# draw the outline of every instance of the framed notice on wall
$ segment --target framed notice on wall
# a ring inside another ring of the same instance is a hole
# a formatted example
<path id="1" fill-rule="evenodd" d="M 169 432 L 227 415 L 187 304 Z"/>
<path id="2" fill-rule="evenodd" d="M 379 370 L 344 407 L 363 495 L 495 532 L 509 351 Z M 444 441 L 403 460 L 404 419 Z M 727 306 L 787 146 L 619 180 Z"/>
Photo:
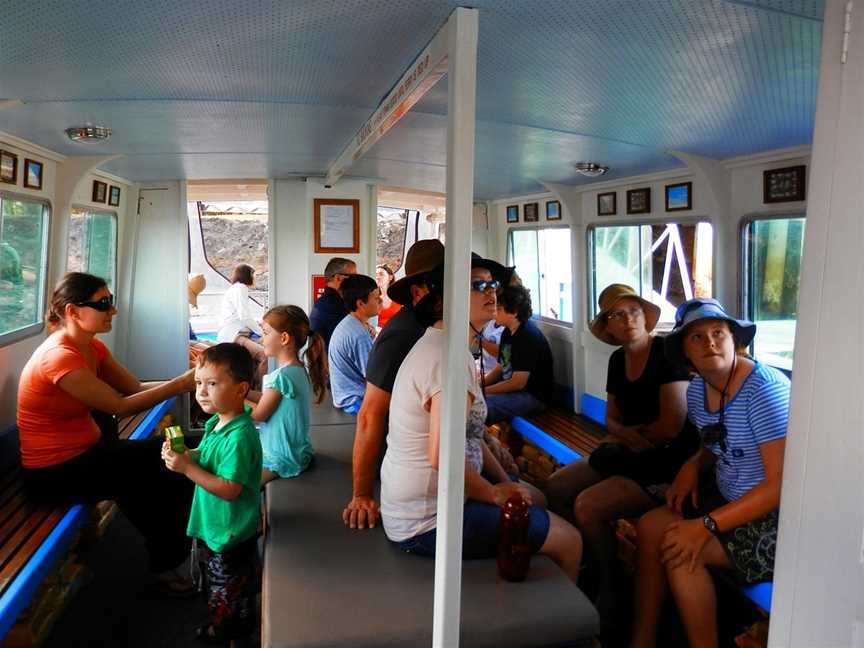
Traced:
<path id="1" fill-rule="evenodd" d="M 319 253 L 359 253 L 359 200 L 335 199 L 314 199 L 314 252 Z"/>

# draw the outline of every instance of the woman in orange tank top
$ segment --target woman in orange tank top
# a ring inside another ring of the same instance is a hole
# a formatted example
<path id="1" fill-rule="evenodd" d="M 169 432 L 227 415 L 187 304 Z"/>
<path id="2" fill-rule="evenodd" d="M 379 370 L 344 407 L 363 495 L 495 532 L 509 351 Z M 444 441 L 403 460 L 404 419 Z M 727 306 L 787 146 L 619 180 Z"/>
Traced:
<path id="1" fill-rule="evenodd" d="M 133 441 L 117 439 L 116 430 L 101 430 L 92 413 L 99 412 L 122 418 L 148 409 L 166 399 L 194 389 L 194 378 L 191 371 L 166 382 L 143 384 L 115 359 L 96 334 L 110 332 L 116 311 L 114 299 L 103 279 L 83 273 L 68 273 L 54 291 L 46 318 L 51 334 L 32 354 L 20 377 L 17 404 L 17 422 L 25 482 L 33 497 L 55 503 L 115 501 L 147 541 L 150 567 L 158 587 L 168 595 L 194 594 L 192 583 L 175 571 L 187 558 L 190 546 L 185 530 L 192 493 L 191 482 L 165 469 L 160 457 L 161 440 Z M 152 493 L 171 494 L 154 499 Z"/>

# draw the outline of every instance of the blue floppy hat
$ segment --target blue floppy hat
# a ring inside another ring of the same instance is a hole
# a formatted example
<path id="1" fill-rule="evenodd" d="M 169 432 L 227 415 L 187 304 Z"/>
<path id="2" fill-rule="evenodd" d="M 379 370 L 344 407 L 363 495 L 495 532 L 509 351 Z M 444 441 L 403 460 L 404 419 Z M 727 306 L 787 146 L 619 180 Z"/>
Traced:
<path id="1" fill-rule="evenodd" d="M 695 322 L 706 319 L 716 319 L 726 321 L 730 323 L 735 339 L 736 345 L 748 346 L 756 334 L 756 326 L 752 321 L 732 318 L 717 300 L 710 298 L 694 298 L 683 303 L 676 309 L 675 324 L 673 331 L 664 338 L 664 350 L 668 359 L 679 364 L 686 364 L 683 348 L 684 333 L 689 326 Z"/>

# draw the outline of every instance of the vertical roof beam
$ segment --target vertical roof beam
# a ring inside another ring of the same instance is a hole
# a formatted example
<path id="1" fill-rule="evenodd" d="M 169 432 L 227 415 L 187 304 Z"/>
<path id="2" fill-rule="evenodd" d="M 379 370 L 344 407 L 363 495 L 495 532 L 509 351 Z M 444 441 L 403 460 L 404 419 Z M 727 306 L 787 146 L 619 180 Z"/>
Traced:
<path id="1" fill-rule="evenodd" d="M 465 451 L 466 399 L 469 378 L 464 371 L 469 315 L 469 288 L 474 176 L 476 75 L 478 28 L 478 11 L 473 9 L 457 8 L 450 17 L 446 26 L 448 50 L 448 116 L 447 139 L 446 202 L 448 223 L 444 286 L 445 324 L 446 339 L 443 360 L 444 390 L 441 416 L 433 629 L 433 647 L 452 648 L 459 646 L 460 624 Z"/>

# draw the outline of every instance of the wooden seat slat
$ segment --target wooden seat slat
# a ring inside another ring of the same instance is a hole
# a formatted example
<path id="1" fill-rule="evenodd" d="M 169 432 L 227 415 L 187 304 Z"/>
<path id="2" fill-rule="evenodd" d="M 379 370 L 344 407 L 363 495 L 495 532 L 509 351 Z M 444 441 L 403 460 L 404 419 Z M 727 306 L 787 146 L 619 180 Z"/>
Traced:
<path id="1" fill-rule="evenodd" d="M 525 417 L 526 420 L 549 435 L 583 456 L 588 456 L 600 443 L 605 433 L 602 427 L 598 425 L 593 421 L 582 416 L 555 409 L 548 409 L 542 412 Z"/>
<path id="2" fill-rule="evenodd" d="M 0 546 L 4 545 L 8 537 L 12 534 L 14 527 L 14 518 L 28 502 L 20 490 L 5 502 L 2 509 L 0 509 Z"/>
<path id="3" fill-rule="evenodd" d="M 47 517 L 53 513 L 60 512 L 56 509 L 48 509 L 27 504 L 22 508 L 12 521 L 15 532 L 0 548 L 0 574 L 5 573 L 7 564 L 20 553 L 20 549 L 25 545 L 27 540 L 36 529 L 41 526 Z"/>
<path id="4" fill-rule="evenodd" d="M 23 536 L 19 549 L 12 555 L 10 560 L 0 570 L 0 596 L 11 583 L 58 523 L 65 513 L 65 509 L 56 509 L 38 509 L 45 513 L 45 517 L 40 518 L 39 523 L 29 529 L 27 534 Z"/>

